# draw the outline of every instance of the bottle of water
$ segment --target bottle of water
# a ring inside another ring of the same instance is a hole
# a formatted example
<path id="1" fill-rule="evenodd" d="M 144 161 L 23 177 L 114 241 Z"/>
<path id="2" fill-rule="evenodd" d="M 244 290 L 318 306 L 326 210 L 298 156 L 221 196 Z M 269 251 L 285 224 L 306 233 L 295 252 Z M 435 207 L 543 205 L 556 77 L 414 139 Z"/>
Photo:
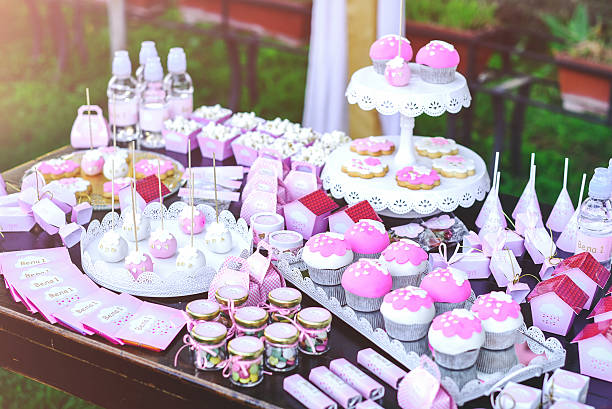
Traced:
<path id="1" fill-rule="evenodd" d="M 611 256 L 612 242 L 612 205 L 610 198 L 612 191 L 612 180 L 607 168 L 596 168 L 593 176 L 589 184 L 588 198 L 581 205 L 578 220 L 578 228 L 575 253 L 590 252 L 596 260 L 609 269 Z"/>
<path id="2" fill-rule="evenodd" d="M 112 132 L 116 132 L 117 142 L 129 142 L 137 138 L 138 132 L 138 98 L 136 90 L 136 81 L 131 75 L 131 64 L 128 52 L 124 50 L 120 50 L 115 52 L 112 64 L 112 76 L 108 84 L 107 90 L 108 104 L 108 112 L 109 120 Z"/>
<path id="3" fill-rule="evenodd" d="M 141 48 L 139 54 L 139 64 L 140 64 L 135 73 L 138 88 L 139 95 L 144 88 L 145 83 L 144 74 L 145 65 L 148 59 L 152 57 L 159 57 L 156 49 L 155 42 L 151 41 L 143 41 L 141 44 Z"/>
<path id="4" fill-rule="evenodd" d="M 163 123 L 166 118 L 166 106 L 165 102 L 166 96 L 162 86 L 163 74 L 163 70 L 159 57 L 152 57 L 147 60 L 144 73 L 145 85 L 140 98 L 139 119 L 141 134 L 141 140 L 140 142 L 143 147 L 154 149 L 163 148 L 165 144 L 162 134 Z"/>
<path id="5" fill-rule="evenodd" d="M 168 72 L 164 79 L 163 85 L 166 93 L 168 112 L 169 117 L 173 118 L 177 116 L 187 116 L 191 114 L 193 110 L 193 94 L 194 90 L 192 80 L 190 76 L 186 71 L 186 56 L 183 48 L 171 48 L 168 55 L 167 64 Z"/>

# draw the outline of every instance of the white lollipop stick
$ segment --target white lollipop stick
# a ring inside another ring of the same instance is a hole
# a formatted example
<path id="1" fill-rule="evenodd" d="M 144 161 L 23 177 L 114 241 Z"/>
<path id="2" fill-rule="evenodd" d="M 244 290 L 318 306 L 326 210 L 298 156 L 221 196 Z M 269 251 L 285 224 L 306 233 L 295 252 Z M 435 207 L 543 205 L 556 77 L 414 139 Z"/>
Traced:
<path id="1" fill-rule="evenodd" d="M 569 161 L 568 158 L 565 158 L 564 165 L 563 185 L 563 189 L 566 189 L 567 185 L 568 164 Z"/>

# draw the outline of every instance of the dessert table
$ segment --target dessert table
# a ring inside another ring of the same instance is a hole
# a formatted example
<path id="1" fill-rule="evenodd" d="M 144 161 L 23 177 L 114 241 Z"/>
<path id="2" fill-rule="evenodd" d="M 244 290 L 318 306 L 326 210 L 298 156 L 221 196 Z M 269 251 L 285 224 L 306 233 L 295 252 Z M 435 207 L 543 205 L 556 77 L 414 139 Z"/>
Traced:
<path id="1" fill-rule="evenodd" d="M 253 388 L 242 388 L 234 386 L 218 372 L 197 372 L 185 352 L 175 368 L 173 362 L 185 330 L 171 343 L 167 350 L 159 353 L 131 346 L 116 346 L 97 336 L 85 337 L 58 325 L 50 325 L 38 315 L 29 314 L 23 305 L 15 303 L 7 290 L 0 292 L 0 366 L 65 391 L 107 408 L 177 408 L 212 407 L 237 407 L 276 408 L 304 408 L 301 404 L 283 391 L 282 380 L 292 373 L 267 376 L 261 384 Z M 355 363 L 358 350 L 370 347 L 391 358 L 356 331 L 339 319 L 334 319 L 330 336 L 330 351 L 323 356 L 302 358 L 297 372 L 307 378 L 311 368 L 321 365 L 327 366 L 331 360 L 343 357 Z M 36 226 L 31 232 L 7 233 L 0 240 L 0 252 L 61 246 L 59 235 L 50 236 Z M 583 311 L 575 320 L 567 337 L 558 337 L 567 351 L 566 369 L 579 372 L 577 346 L 568 342 L 586 325 L 587 311 Z M 587 403 L 598 408 L 612 408 L 612 390 L 609 383 L 596 379 L 591 379 Z M 469 228 L 473 228 L 480 204 L 469 208 L 458 208 L 455 213 Z M 22 174 L 35 162 L 29 162 L 3 173 L 4 180 L 14 185 L 19 185 Z M 188 297 L 147 300 L 182 309 L 190 301 L 205 295 Z M 471 280 L 476 295 L 497 289 L 492 277 L 486 280 Z M 382 406 L 386 408 L 398 408 L 395 390 L 387 386 Z M 536 274 L 539 269 L 527 257 L 519 261 L 525 272 Z M 192 156 L 193 166 L 210 166 L 211 160 L 202 158 L 197 149 Z M 488 399 L 484 397 L 462 406 L 467 408 L 490 407 Z M 78 244 L 70 250 L 73 262 L 80 267 L 80 252 Z M 512 209 L 517 199 L 503 195 L 502 202 L 506 210 Z M 406 220 L 383 217 L 386 227 L 407 223 Z M 526 324 L 531 326 L 531 316 L 528 304 L 522 304 Z M 525 382 L 531 386 L 541 388 L 543 382 L 541 377 Z M 165 152 L 186 165 L 187 155 Z M 71 147 L 64 147 L 45 156 L 69 152 Z M 313 300 L 304 294 L 303 306 L 314 305 Z M 179 199 L 175 195 L 165 201 L 166 206 Z M 528 277 L 523 279 L 533 288 L 536 281 Z M 102 219 L 104 212 L 94 212 L 94 218 Z M 550 206 L 542 206 L 544 216 L 550 212 Z M 230 210 L 237 215 L 238 206 L 234 203 Z"/>

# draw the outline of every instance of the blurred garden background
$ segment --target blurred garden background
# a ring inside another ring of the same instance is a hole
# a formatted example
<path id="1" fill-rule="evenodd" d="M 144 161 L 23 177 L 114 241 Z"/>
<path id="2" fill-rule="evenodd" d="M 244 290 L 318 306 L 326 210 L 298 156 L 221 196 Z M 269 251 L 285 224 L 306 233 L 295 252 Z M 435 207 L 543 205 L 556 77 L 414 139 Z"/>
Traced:
<path id="1" fill-rule="evenodd" d="M 0 26 L 2 63 L 0 67 L 0 171 L 4 170 L 68 143 L 70 131 L 78 107 L 85 103 L 85 86 L 90 88 L 93 103 L 106 109 L 106 86 L 110 76 L 109 26 L 104 0 L 0 0 L 0 12 L 3 22 Z M 490 53 L 483 61 L 483 71 L 511 66 L 513 71 L 548 80 L 548 85 L 534 84 L 529 97 L 543 103 L 561 107 L 562 101 L 557 81 L 560 71 L 554 60 L 554 55 L 565 55 L 612 70 L 612 2 L 605 0 L 408 0 L 406 10 L 408 23 L 431 23 L 456 30 L 490 31 L 503 26 L 505 35 L 491 39 L 510 45 L 518 51 L 505 60 L 499 52 Z M 576 203 L 582 173 L 591 174 L 595 166 L 606 166 L 612 153 L 612 130 L 605 110 L 588 114 L 592 121 L 530 105 L 525 112 L 521 149 L 522 166 L 510 172 L 511 152 L 507 133 L 503 158 L 501 192 L 519 195 L 527 179 L 529 154 L 536 151 L 538 170 L 536 186 L 541 202 L 553 204 L 561 187 L 564 156 L 570 158 L 569 192 Z M 197 33 L 182 28 L 187 9 L 205 9 L 213 0 L 125 0 L 128 7 L 127 42 L 134 70 L 141 40 L 154 40 L 163 62 L 170 47 L 181 46 L 186 50 L 189 71 L 195 83 L 194 106 L 229 103 L 231 83 L 226 43 L 222 37 L 201 34 L 216 27 L 214 23 L 188 18 L 192 26 L 203 30 Z M 273 39 L 258 51 L 256 81 L 260 97 L 253 104 L 245 89 L 239 102 L 239 110 L 253 111 L 265 118 L 283 117 L 301 123 L 306 79 L 308 38 Z M 0 408 L 71 408 L 90 407 L 87 403 L 0 369 Z M 488 160 L 492 154 L 495 125 L 491 94 L 475 91 L 470 146 Z M 446 118 L 421 117 L 416 123 L 415 135 L 446 135 Z M 294 3 L 299 7 L 311 7 L 311 0 L 259 0 L 270 10 L 280 4 Z M 512 126 L 512 101 L 503 101 L 506 122 Z M 58 25 L 63 27 L 66 35 L 63 52 L 56 34 Z M 609 101 L 610 79 L 599 90 Z M 524 51 L 547 57 L 541 60 L 524 58 Z M 283 24 L 270 16 L 271 28 Z M 66 57 L 61 68 L 57 57 L 64 52 Z M 490 80 L 491 87 L 503 82 L 501 78 Z M 32 13 L 39 13 L 39 25 L 33 22 Z M 82 23 L 82 38 L 73 28 Z M 43 39 L 39 44 L 35 41 L 37 29 Z M 535 32 L 545 37 L 523 35 Z"/>

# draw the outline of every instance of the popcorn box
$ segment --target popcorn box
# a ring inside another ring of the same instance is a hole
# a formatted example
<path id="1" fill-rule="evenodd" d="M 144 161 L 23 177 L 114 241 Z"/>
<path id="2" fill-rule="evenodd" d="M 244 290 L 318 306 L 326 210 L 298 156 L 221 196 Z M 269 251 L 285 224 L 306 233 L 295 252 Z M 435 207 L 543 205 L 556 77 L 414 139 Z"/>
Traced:
<path id="1" fill-rule="evenodd" d="M 543 394 L 552 398 L 553 402 L 564 399 L 582 403 L 586 402 L 590 378 L 587 376 L 581 375 L 559 368 L 554 371 L 552 376 L 547 379 L 543 386 Z"/>
<path id="2" fill-rule="evenodd" d="M 59 233 L 63 243 L 66 247 L 71 248 L 81 240 L 82 233 L 84 232 L 84 228 L 76 223 L 70 223 L 63 226 L 59 229 Z"/>
<path id="3" fill-rule="evenodd" d="M 90 222 L 92 217 L 93 212 L 93 208 L 89 202 L 84 202 L 77 205 L 72 208 L 71 217 L 71 222 L 76 223 L 80 225 L 84 225 Z"/>
<path id="4" fill-rule="evenodd" d="M 575 337 L 572 343 L 578 343 L 578 348 L 581 374 L 612 382 L 612 320 L 607 320 L 586 325 L 584 329 Z"/>
<path id="5" fill-rule="evenodd" d="M 212 158 L 214 153 L 216 160 L 224 160 L 234 155 L 232 144 L 241 134 L 241 130 L 238 130 L 238 133 L 233 137 L 225 141 L 222 141 L 204 136 L 202 132 L 197 133 L 197 137 L 202 157 L 208 158 Z"/>
<path id="6" fill-rule="evenodd" d="M 210 119 L 197 116 L 197 112 L 201 107 L 194 111 L 189 117 L 189 119 L 193 120 L 203 125 L 207 125 L 208 123 L 213 122 L 217 124 L 221 124 L 231 117 L 233 113 L 230 109 L 221 107 L 219 107 L 219 116 L 215 119 Z"/>
<path id="7" fill-rule="evenodd" d="M 194 131 L 189 134 L 186 134 L 166 129 L 165 126 L 162 130 L 162 135 L 165 140 L 165 149 L 169 151 L 187 154 L 189 149 L 189 140 L 191 143 L 191 149 L 192 151 L 198 147 L 198 141 L 197 136 L 200 131 L 199 129 Z"/>
<path id="8" fill-rule="evenodd" d="M 292 230 L 302 234 L 303 238 L 307 240 L 314 235 L 326 231 L 328 226 L 328 217 L 332 211 L 340 207 L 322 190 L 318 190 L 299 199 L 285 205 L 284 209 L 285 223 L 288 230 Z"/>
<path id="9" fill-rule="evenodd" d="M 258 151 L 255 149 L 247 146 L 240 143 L 240 137 L 231 142 L 231 148 L 237 164 L 250 167 L 258 156 Z"/>

